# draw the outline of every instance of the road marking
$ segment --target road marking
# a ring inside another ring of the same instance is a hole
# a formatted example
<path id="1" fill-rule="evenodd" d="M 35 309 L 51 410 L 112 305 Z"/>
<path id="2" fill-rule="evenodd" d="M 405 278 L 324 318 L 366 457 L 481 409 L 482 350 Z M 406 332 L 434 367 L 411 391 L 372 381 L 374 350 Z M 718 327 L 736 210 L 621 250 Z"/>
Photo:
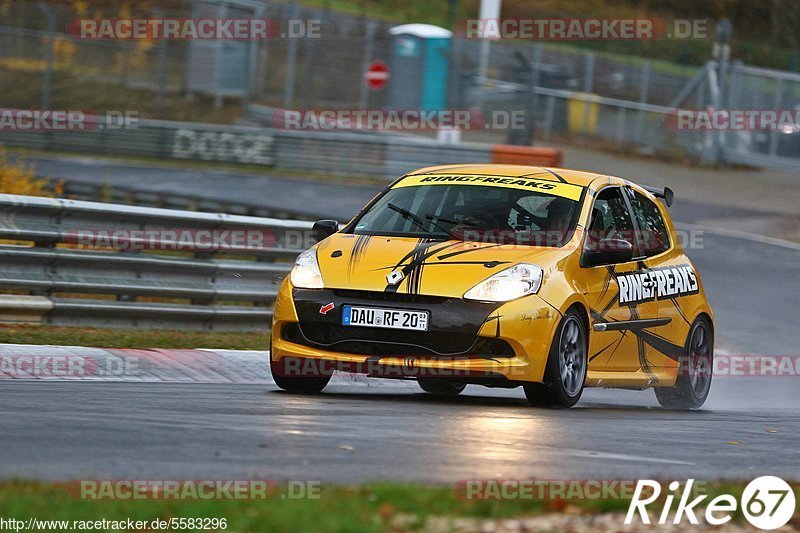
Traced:
<path id="1" fill-rule="evenodd" d="M 796 251 L 800 251 L 800 243 L 778 238 L 765 236 L 758 234 L 703 225 L 687 223 L 674 223 L 676 229 L 701 231 L 715 235 L 741 239 L 759 243 L 772 245 Z"/>
<path id="2" fill-rule="evenodd" d="M 575 449 L 564 449 L 560 450 L 576 457 L 599 459 L 608 459 L 622 461 L 655 463 L 689 465 L 693 465 L 696 463 L 685 461 L 667 459 L 663 459 L 650 456 L 646 457 L 627 454 L 618 454 Z"/>

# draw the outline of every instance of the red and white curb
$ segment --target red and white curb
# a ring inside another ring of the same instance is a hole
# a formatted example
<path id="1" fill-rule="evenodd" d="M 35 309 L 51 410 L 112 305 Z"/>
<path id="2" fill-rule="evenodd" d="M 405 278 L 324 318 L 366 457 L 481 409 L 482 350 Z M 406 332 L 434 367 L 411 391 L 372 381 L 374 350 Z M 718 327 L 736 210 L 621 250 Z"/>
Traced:
<path id="1" fill-rule="evenodd" d="M 213 349 L 124 349 L 42 345 L 0 344 L 0 380 L 98 381 L 107 382 L 161 382 L 263 384 L 274 385 L 269 366 L 269 351 L 256 351 Z M 417 386 L 412 382 L 372 378 L 346 373 L 336 373 L 330 384 L 377 386 Z"/>
<path id="2" fill-rule="evenodd" d="M 269 351 L 255 351 L 214 349 L 121 349 L 42 345 L 0 344 L 0 381 L 7 380 L 103 381 L 110 382 L 175 382 L 210 383 L 274 384 L 269 367 Z M 332 384 L 360 384 L 366 386 L 417 386 L 412 381 L 369 378 L 361 375 L 345 373 L 335 373 Z M 717 355 L 728 355 L 730 350 L 716 349 Z"/>

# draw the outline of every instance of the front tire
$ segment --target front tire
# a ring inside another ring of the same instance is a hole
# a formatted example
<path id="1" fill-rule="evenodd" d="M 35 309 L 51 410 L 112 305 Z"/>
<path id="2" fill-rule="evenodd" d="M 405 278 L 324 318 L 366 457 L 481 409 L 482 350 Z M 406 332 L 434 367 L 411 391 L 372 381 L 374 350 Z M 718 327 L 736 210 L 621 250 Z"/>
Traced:
<path id="1" fill-rule="evenodd" d="M 331 379 L 331 375 L 313 376 L 284 376 L 280 370 L 281 364 L 271 360 L 270 364 L 272 376 L 275 383 L 279 388 L 289 392 L 301 394 L 313 394 L 321 392 L 326 386 Z"/>
<path id="2" fill-rule="evenodd" d="M 713 327 L 707 318 L 701 317 L 694 322 L 687 337 L 684 353 L 679 360 L 678 376 L 674 387 L 668 388 L 655 388 L 656 398 L 663 407 L 671 409 L 699 409 L 705 402 L 709 393 L 712 379 L 714 336 Z"/>
<path id="3" fill-rule="evenodd" d="M 579 312 L 574 309 L 569 309 L 560 322 L 552 343 L 545 371 L 544 383 L 526 383 L 523 388 L 528 401 L 536 406 L 572 407 L 579 401 L 585 385 L 588 363 L 588 339 L 585 324 Z"/>
<path id="4" fill-rule="evenodd" d="M 465 388 L 467 384 L 450 381 L 427 378 L 418 378 L 418 384 L 425 392 L 436 395 L 443 396 L 454 397 L 460 394 Z"/>

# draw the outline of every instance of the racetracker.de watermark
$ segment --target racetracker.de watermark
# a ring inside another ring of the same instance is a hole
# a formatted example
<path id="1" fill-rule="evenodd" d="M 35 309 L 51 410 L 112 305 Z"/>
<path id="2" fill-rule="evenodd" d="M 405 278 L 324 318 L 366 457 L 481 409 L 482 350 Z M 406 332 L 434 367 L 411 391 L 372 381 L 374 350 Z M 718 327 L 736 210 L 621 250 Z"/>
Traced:
<path id="1" fill-rule="evenodd" d="M 85 248 L 109 248 L 121 250 L 150 250 L 212 252 L 237 251 L 270 251 L 276 247 L 277 239 L 273 230 L 267 229 L 147 229 L 93 229 L 71 229 L 66 232 L 63 242 Z M 301 234 L 301 242 L 306 243 L 312 238 L 304 232 L 297 232 Z"/>
<path id="2" fill-rule="evenodd" d="M 475 18 L 462 20 L 455 32 L 469 39 L 504 39 L 546 41 L 623 40 L 708 39 L 708 19 L 677 19 L 669 21 L 658 18 L 516 18 Z"/>
<path id="3" fill-rule="evenodd" d="M 443 356 L 436 358 L 434 365 L 454 365 L 450 367 L 430 366 L 429 360 L 424 357 L 407 356 L 388 356 L 379 361 L 368 359 L 363 362 L 356 362 L 302 358 L 287 356 L 272 363 L 271 372 L 275 375 L 286 377 L 327 377 L 338 371 L 351 374 L 363 374 L 373 377 L 406 379 L 423 377 L 428 378 L 463 378 L 484 376 L 482 372 L 472 370 L 466 367 L 461 368 L 456 366 L 464 362 L 464 358 Z M 515 372 L 515 368 L 509 364 L 508 371 Z"/>
<path id="4" fill-rule="evenodd" d="M 307 110 L 279 110 L 272 115 L 272 125 L 277 128 L 292 130 L 379 130 L 406 131 L 422 131 L 446 129 L 465 130 L 497 130 L 524 129 L 526 125 L 526 113 L 523 109 L 510 111 L 496 110 L 486 114 L 478 110 L 456 110 L 394 109 L 390 110 L 380 109 L 367 110 L 361 109 L 311 109 Z"/>
<path id="5" fill-rule="evenodd" d="M 199 229 L 195 228 L 137 229 L 111 228 L 70 228 L 64 235 L 64 243 L 85 249 L 104 248 L 127 251 L 146 250 L 202 252 L 267 252 L 279 249 L 308 249 L 318 241 L 312 229 L 274 231 L 270 229 Z M 501 244 L 509 248 L 537 246 L 558 246 L 570 234 L 564 229 L 560 230 L 512 229 L 505 230 L 476 228 L 467 225 L 449 230 L 449 237 L 467 242 L 497 245 Z M 645 249 L 660 248 L 666 241 L 654 232 L 640 231 L 620 231 L 615 240 L 599 240 L 599 236 L 591 233 L 587 242 L 582 239 L 577 239 L 564 246 L 574 249 L 587 246 L 594 250 L 612 249 L 616 246 L 629 243 L 637 243 Z M 704 230 L 675 230 L 675 243 L 685 249 L 697 250 L 705 248 Z"/>
<path id="6" fill-rule="evenodd" d="M 139 359 L 135 357 L 115 357 L 111 356 L 102 358 L 88 357 L 71 354 L 31 355 L 24 354 L 18 355 L 2 354 L 0 358 L 0 379 L 74 379 L 108 377 L 127 377 L 139 375 Z"/>
<path id="7" fill-rule="evenodd" d="M 795 355 L 733 354 L 717 354 L 710 358 L 706 357 L 688 356 L 682 357 L 679 362 L 679 375 L 710 375 L 716 378 L 774 378 L 778 377 L 789 378 L 800 378 L 800 356 Z"/>
<path id="8" fill-rule="evenodd" d="M 283 482 L 266 479 L 160 479 L 154 480 L 124 479 L 122 480 L 82 480 L 68 483 L 66 489 L 70 496 L 84 500 L 195 500 L 199 501 L 216 500 L 317 500 L 321 498 L 321 481 L 291 480 Z"/>
<path id="9" fill-rule="evenodd" d="M 81 132 L 85 131 L 109 129 L 136 129 L 139 124 L 139 113 L 135 111 L 108 111 L 100 113 L 84 110 L 48 110 L 26 109 L 6 109 L 0 108 L 0 130 L 21 131 L 19 132 L 37 131 Z"/>
<path id="10" fill-rule="evenodd" d="M 321 37 L 321 19 L 293 19 L 285 20 L 254 18 L 237 19 L 227 18 L 132 18 L 130 19 L 77 19 L 70 22 L 67 28 L 69 34 L 78 39 L 93 40 L 241 40 L 245 41 L 279 39 L 315 39 Z"/>
<path id="11" fill-rule="evenodd" d="M 458 498 L 468 500 L 519 500 L 542 501 L 607 501 L 632 499 L 636 491 L 638 480 L 601 479 L 485 479 L 460 480 L 453 485 L 453 491 Z M 700 483 L 693 488 L 699 493 L 705 491 L 705 484 Z"/>
<path id="12" fill-rule="evenodd" d="M 272 362 L 272 374 L 287 377 L 325 377 L 337 372 L 367 375 L 373 377 L 405 379 L 426 378 L 459 379 L 486 377 L 502 373 L 509 379 L 525 379 L 526 369 L 515 365 L 512 361 L 497 360 L 493 362 L 492 373 L 487 374 L 464 365 L 464 358 L 441 356 L 432 359 L 424 356 L 398 356 L 384 356 L 380 360 L 368 359 L 362 362 L 357 362 L 287 356 Z M 728 355 L 720 354 L 709 358 L 682 354 L 675 356 L 675 375 L 708 375 L 710 371 L 714 378 L 800 378 L 800 356 L 750 355 Z M 293 337 L 291 331 L 286 338 L 291 342 Z"/>
<path id="13" fill-rule="evenodd" d="M 775 130 L 787 133 L 800 132 L 800 108 L 793 109 L 707 109 L 701 110 L 679 109 L 671 110 L 664 115 L 664 123 L 669 129 L 677 131 L 764 131 Z"/>

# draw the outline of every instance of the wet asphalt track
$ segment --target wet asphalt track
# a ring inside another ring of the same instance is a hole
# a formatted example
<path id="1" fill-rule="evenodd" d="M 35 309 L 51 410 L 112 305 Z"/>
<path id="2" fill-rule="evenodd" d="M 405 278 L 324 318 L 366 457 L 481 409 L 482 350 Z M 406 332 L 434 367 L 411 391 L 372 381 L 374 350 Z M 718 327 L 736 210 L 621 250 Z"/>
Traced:
<path id="1" fill-rule="evenodd" d="M 269 382 L 250 384 L 0 381 L 0 477 L 53 478 L 220 478 L 259 477 L 350 482 L 381 479 L 447 482 L 473 478 L 635 479 L 649 476 L 663 478 L 752 478 L 770 473 L 800 480 L 800 377 L 717 379 L 706 408 L 694 413 L 658 409 L 652 392 L 588 390 L 578 407 L 567 411 L 530 408 L 519 390 L 505 391 L 469 386 L 462 398 L 442 401 L 423 394 L 412 384 L 373 382 L 371 386 L 341 379 L 316 398 L 281 393 Z M 705 233 L 703 248 L 688 251 L 702 276 L 717 317 L 718 345 L 730 353 L 791 355 L 800 352 L 798 285 L 800 278 L 800 250 Z M 677 221 L 690 223 L 708 213 L 708 208 L 679 200 L 672 212 Z M 345 192 L 341 201 L 329 204 L 348 205 L 356 200 Z"/>
<path id="2" fill-rule="evenodd" d="M 251 478 L 314 480 L 347 483 L 381 479 L 435 482 L 496 478 L 585 479 L 689 478 L 754 478 L 765 473 L 800 479 L 800 453 L 796 444 L 800 433 L 795 390 L 791 406 L 760 397 L 769 380 L 762 378 L 716 388 L 708 409 L 691 413 L 657 409 L 651 392 L 589 391 L 578 407 L 568 411 L 529 408 L 518 391 L 491 391 L 471 386 L 457 400 L 439 400 L 420 393 L 414 386 L 345 384 L 331 385 L 324 395 L 313 397 L 289 395 L 267 384 L 25 382 L 0 383 L 2 428 L 0 476 L 48 479 L 214 479 Z"/>

